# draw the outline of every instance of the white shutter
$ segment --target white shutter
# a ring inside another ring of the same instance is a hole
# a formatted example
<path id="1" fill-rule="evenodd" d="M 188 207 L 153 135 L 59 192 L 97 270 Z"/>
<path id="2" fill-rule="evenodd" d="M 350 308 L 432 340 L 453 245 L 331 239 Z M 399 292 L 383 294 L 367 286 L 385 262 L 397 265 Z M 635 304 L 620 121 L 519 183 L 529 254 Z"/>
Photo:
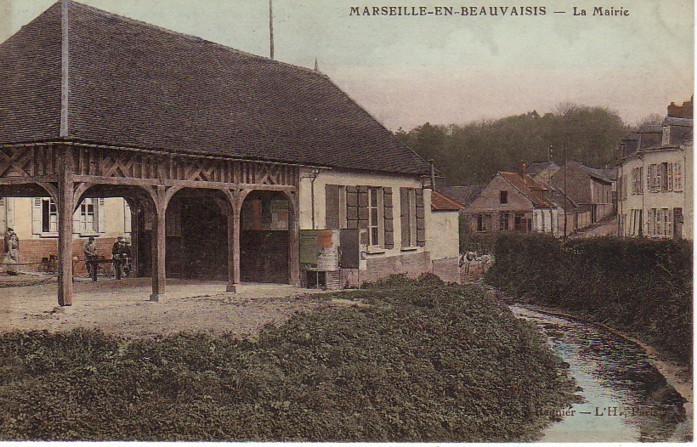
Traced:
<path id="1" fill-rule="evenodd" d="M 7 199 L 3 197 L 0 197 L 0 232 L 4 233 L 5 231 L 6 233 L 7 223 L 7 218 L 6 205 Z"/>
<path id="2" fill-rule="evenodd" d="M 95 218 L 98 222 L 97 232 L 101 233 L 106 233 L 105 218 L 106 211 L 105 202 L 105 198 L 100 198 L 98 199 L 92 199 L 97 202 L 95 205 L 95 214 L 96 214 Z"/>
<path id="3" fill-rule="evenodd" d="M 671 163 L 667 163 L 667 190 L 672 192 L 673 188 L 673 164 Z"/>
<path id="4" fill-rule="evenodd" d="M 127 202 L 125 200 L 123 201 L 124 207 L 124 233 L 131 233 L 132 231 L 132 212 Z"/>
<path id="5" fill-rule="evenodd" d="M 80 221 L 82 206 L 82 201 L 73 214 L 73 234 L 80 233 L 81 231 Z"/>
<path id="6" fill-rule="evenodd" d="M 32 198 L 32 233 L 39 235 L 42 233 L 42 212 L 43 198 Z"/>

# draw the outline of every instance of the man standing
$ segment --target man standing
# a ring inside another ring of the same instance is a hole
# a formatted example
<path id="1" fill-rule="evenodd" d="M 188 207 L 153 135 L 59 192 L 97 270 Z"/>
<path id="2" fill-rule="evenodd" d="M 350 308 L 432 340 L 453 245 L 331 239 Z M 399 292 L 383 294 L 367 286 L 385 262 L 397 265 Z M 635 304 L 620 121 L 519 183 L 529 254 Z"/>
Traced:
<path id="1" fill-rule="evenodd" d="M 112 248 L 112 257 L 116 278 L 118 281 L 124 276 L 124 269 L 130 257 L 130 249 L 126 242 L 124 237 L 118 237 Z"/>
<path id="2" fill-rule="evenodd" d="M 97 281 L 97 276 L 98 264 L 95 262 L 98 258 L 97 246 L 94 237 L 89 237 L 83 248 L 84 256 L 87 269 L 92 281 Z"/>

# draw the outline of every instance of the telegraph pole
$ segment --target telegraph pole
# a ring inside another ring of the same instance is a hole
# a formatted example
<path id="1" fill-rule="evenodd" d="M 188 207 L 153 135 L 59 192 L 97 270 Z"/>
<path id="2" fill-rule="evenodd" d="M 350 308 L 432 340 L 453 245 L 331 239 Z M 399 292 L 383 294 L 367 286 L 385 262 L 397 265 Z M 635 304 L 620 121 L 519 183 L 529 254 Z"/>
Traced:
<path id="1" fill-rule="evenodd" d="M 269 26 L 270 48 L 270 59 L 274 60 L 274 44 L 273 23 L 273 22 L 272 0 L 269 0 Z"/>
<path id="2" fill-rule="evenodd" d="M 567 223 L 568 217 L 567 208 L 568 204 L 567 193 L 567 175 L 568 169 L 567 148 L 565 144 L 562 147 L 564 162 L 564 174 L 563 178 L 564 184 L 564 239 L 568 238 L 567 237 Z"/>

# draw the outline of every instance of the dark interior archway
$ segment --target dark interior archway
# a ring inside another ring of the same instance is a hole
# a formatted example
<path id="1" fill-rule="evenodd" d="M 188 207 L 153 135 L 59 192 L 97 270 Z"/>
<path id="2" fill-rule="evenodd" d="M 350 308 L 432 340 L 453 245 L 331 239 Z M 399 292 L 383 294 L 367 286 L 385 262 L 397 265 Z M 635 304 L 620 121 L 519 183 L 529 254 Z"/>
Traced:
<path id="1" fill-rule="evenodd" d="M 291 204 L 284 193 L 269 191 L 252 191 L 245 199 L 242 205 L 241 216 L 240 245 L 240 268 L 241 280 L 247 282 L 278 283 L 288 284 L 289 280 L 289 233 L 292 209 Z"/>
<path id="2" fill-rule="evenodd" d="M 228 279 L 228 253 L 226 200 L 222 192 L 214 190 L 186 188 L 176 193 L 168 203 L 166 214 L 166 276 L 172 278 L 195 279 L 209 279 L 225 281 Z M 150 240 L 152 236 L 152 224 L 146 217 L 143 230 L 144 239 Z M 145 242 L 142 246 L 144 250 L 151 251 L 151 244 Z"/>

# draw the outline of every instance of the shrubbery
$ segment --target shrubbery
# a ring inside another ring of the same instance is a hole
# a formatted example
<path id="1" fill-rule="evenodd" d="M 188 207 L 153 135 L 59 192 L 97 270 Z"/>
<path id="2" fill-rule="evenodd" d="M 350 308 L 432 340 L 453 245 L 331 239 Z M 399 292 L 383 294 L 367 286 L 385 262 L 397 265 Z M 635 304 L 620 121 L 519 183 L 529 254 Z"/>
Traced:
<path id="1" fill-rule="evenodd" d="M 296 316 L 280 327 L 266 327 L 257 338 L 245 340 L 196 334 L 149 340 L 117 339 L 95 331 L 11 333 L 0 336 L 0 439 L 79 440 L 422 441 L 508 441 L 533 439 L 548 418 L 540 415 L 564 406 L 573 398 L 573 386 L 560 370 L 560 360 L 552 354 L 543 337 L 528 323 L 516 319 L 506 307 L 488 301 L 480 292 L 458 286 L 446 286 L 428 277 L 413 281 L 402 277 L 389 279 L 382 286 L 336 295 L 357 305 L 335 306 L 313 314 Z"/>
<path id="2" fill-rule="evenodd" d="M 535 302 L 583 312 L 619 328 L 629 330 L 677 355 L 683 362 L 690 362 L 692 354 L 692 244 L 686 241 L 635 239 L 608 237 L 570 240 L 565 242 L 543 234 L 508 234 L 498 238 L 495 251 L 496 262 L 487 273 L 488 281 L 508 292 Z"/>

